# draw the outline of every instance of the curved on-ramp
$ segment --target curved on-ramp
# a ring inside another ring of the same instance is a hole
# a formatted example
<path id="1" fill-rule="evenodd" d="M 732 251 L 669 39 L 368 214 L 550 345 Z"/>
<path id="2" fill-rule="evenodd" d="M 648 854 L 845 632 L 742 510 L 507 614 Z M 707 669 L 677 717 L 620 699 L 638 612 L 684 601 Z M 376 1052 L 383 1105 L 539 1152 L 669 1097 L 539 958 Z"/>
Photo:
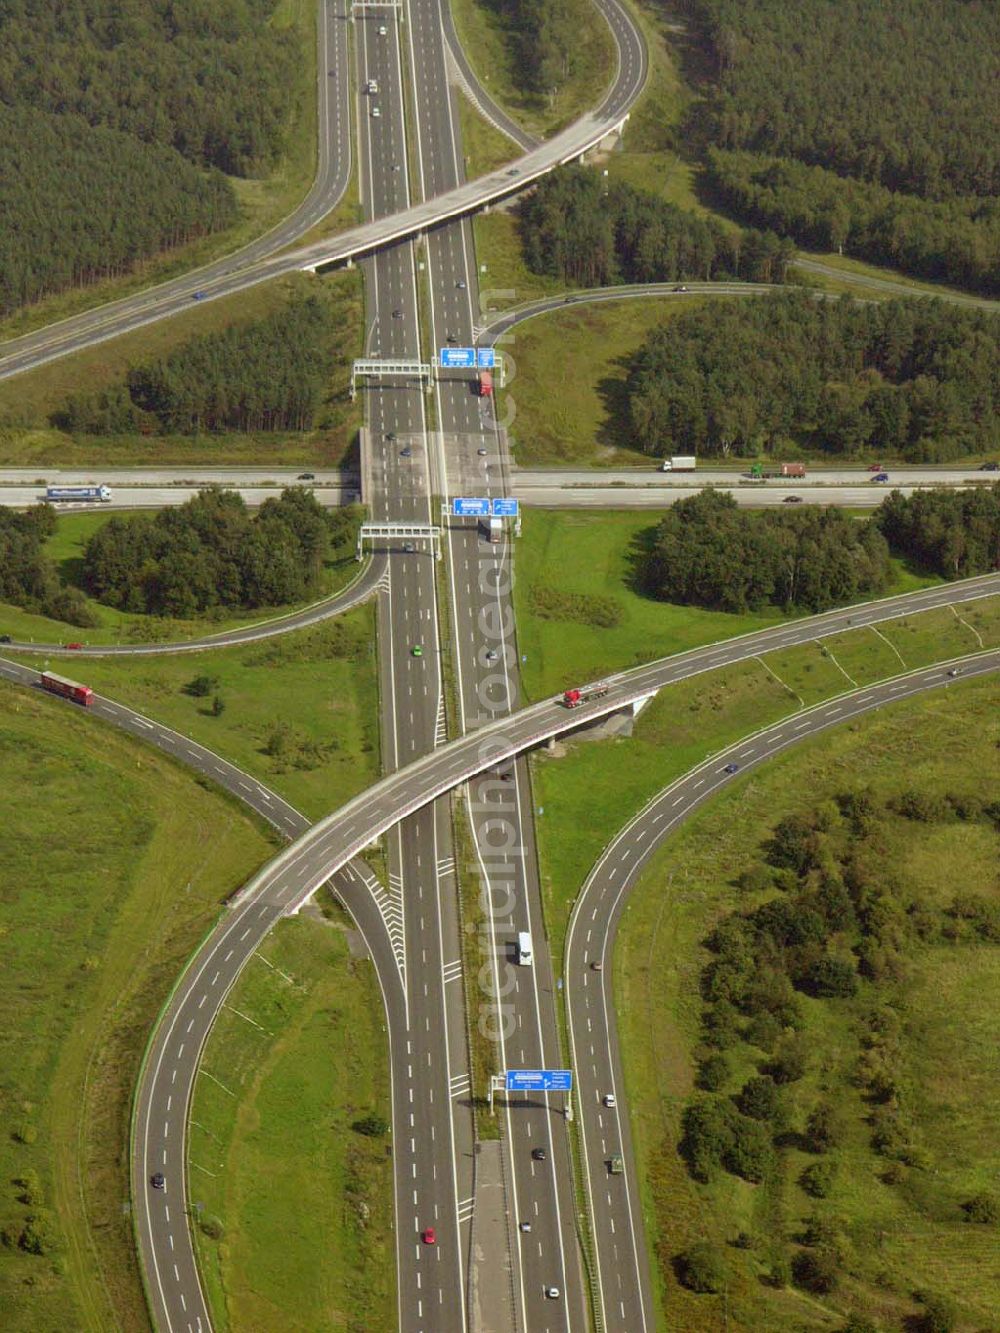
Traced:
<path id="1" fill-rule="evenodd" d="M 563 972 L 571 1061 L 576 1076 L 579 1135 L 592 1238 L 600 1327 L 645 1333 L 656 1326 L 641 1197 L 625 1100 L 625 1087 L 613 1000 L 611 964 L 616 933 L 630 893 L 648 862 L 669 836 L 707 801 L 751 770 L 799 743 L 885 705 L 954 683 L 954 671 L 963 682 L 1000 671 L 1000 648 L 923 668 L 836 696 L 807 709 L 800 710 L 712 755 L 659 792 L 607 845 L 588 876 L 574 906 L 567 932 Z M 622 1175 L 610 1175 L 607 1161 L 619 1154 L 626 1164 Z M 605 1106 L 604 1098 L 614 1093 L 614 1106 Z M 739 766 L 735 775 L 726 770 L 733 763 Z"/>
<path id="2" fill-rule="evenodd" d="M 232 630 L 191 640 L 134 644 L 83 645 L 80 649 L 68 649 L 65 644 L 13 642 L 4 645 L 5 650 L 70 658 L 122 656 L 126 657 L 174 655 L 199 652 L 251 643 L 317 624 L 341 614 L 361 604 L 374 595 L 386 571 L 386 556 L 381 554 L 371 558 L 345 588 L 298 611 Z"/>

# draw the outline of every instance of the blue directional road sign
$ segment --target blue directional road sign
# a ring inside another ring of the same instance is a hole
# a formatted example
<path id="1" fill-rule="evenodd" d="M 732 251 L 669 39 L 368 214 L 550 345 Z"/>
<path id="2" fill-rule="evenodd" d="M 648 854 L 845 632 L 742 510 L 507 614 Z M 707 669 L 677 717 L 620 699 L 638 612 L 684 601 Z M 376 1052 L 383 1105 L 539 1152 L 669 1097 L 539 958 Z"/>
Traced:
<path id="1" fill-rule="evenodd" d="M 492 502 L 492 517 L 517 517 L 519 513 L 519 501 L 515 499 L 505 498 L 494 498 Z"/>
<path id="2" fill-rule="evenodd" d="M 476 349 L 469 347 L 446 347 L 439 350 L 441 368 L 476 368 Z"/>
<path id="3" fill-rule="evenodd" d="M 496 365 L 496 356 L 495 349 L 491 347 L 477 348 L 477 366 L 481 369 L 494 369 Z"/>
<path id="4" fill-rule="evenodd" d="M 491 501 L 487 498 L 454 498 L 452 512 L 454 516 L 465 517 L 489 517 L 491 512 Z"/>
<path id="5" fill-rule="evenodd" d="M 568 1092 L 572 1090 L 572 1070 L 507 1070 L 505 1077 L 507 1091 L 564 1091 Z"/>

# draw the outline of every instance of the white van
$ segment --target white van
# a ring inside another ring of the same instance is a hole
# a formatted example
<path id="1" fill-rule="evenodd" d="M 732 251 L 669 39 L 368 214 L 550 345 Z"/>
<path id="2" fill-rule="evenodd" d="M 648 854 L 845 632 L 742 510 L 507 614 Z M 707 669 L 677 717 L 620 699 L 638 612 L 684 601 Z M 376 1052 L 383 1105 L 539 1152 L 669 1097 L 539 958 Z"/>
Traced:
<path id="1" fill-rule="evenodd" d="M 529 966 L 532 964 L 532 946 L 531 937 L 528 932 L 519 932 L 517 937 L 516 948 L 516 953 L 517 961 L 520 965 Z"/>

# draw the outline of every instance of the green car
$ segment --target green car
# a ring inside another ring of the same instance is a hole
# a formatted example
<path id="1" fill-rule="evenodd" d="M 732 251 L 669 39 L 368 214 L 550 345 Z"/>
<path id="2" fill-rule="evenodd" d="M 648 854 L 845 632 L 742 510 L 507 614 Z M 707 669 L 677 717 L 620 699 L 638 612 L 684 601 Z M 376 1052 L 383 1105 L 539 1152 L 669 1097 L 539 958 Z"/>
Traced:
<path id="1" fill-rule="evenodd" d="M 411 649 L 411 655 L 414 657 L 422 657 L 423 653 L 423 649 L 421 645 L 414 645 Z"/>

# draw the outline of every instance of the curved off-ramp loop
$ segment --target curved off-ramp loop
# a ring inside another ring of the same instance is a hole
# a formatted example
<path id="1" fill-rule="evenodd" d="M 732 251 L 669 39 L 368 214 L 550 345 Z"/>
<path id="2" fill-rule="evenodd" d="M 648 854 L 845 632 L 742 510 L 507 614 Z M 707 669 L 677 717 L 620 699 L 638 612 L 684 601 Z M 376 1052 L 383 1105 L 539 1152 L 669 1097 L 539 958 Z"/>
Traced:
<path id="1" fill-rule="evenodd" d="M 726 771 L 726 765 L 737 764 L 740 776 L 799 742 L 886 705 L 954 682 L 982 677 L 1000 671 L 1000 648 L 923 668 L 848 692 L 792 714 L 712 755 L 653 797 L 609 843 L 591 871 L 575 903 L 567 932 L 563 973 L 571 1060 L 576 1076 L 581 1157 L 591 1223 L 601 1327 L 643 1333 L 656 1327 L 641 1195 L 625 1101 L 625 1084 L 612 994 L 611 967 L 615 937 L 628 896 L 648 862 L 666 839 L 707 800 L 740 778 Z M 622 1175 L 610 1176 L 607 1163 L 612 1155 L 621 1155 L 626 1166 Z M 604 1096 L 615 1093 L 614 1107 L 604 1106 Z"/>
<path id="2" fill-rule="evenodd" d="M 205 746 L 106 697 L 97 695 L 87 714 L 157 748 L 246 805 L 290 841 L 303 836 L 311 822 L 274 791 Z M 406 1019 L 401 962 L 387 905 L 388 896 L 369 867 L 359 856 L 330 878 L 330 887 L 352 917 L 371 956 L 385 1004 L 390 1045 L 399 1046 L 405 1040 Z M 198 1306 L 201 1299 L 185 1212 L 178 1206 L 171 1216 L 174 1190 L 150 1194 L 147 1175 L 159 1169 L 178 1182 L 187 1170 L 182 1156 L 163 1159 L 142 1178 L 136 1174 L 135 1136 L 140 1117 L 149 1111 L 138 1095 L 133 1108 L 131 1180 L 136 1236 L 144 1257 L 149 1256 L 143 1238 L 155 1224 L 149 1210 L 160 1205 L 166 1213 L 157 1220 L 166 1228 L 162 1239 L 177 1256 L 178 1281 L 185 1285 L 184 1305 L 189 1306 L 192 1327 L 210 1328 L 207 1311 Z M 38 688 L 38 673 L 22 664 L 0 660 L 0 678 L 29 689 Z M 162 1288 L 147 1286 L 147 1298 L 158 1327 L 170 1328 L 169 1318 L 163 1323 Z M 169 1018 L 177 986 L 160 1014 L 160 1025 Z M 174 1147 L 182 1152 L 185 1136 L 177 1132 Z M 78 706 L 48 694 L 58 704 L 72 709 Z M 155 1036 L 147 1049 L 143 1069 L 155 1048 Z M 241 956 L 241 969 L 253 956 L 252 949 Z M 168 1118 L 175 1110 L 171 1102 L 161 1109 Z M 231 919 L 228 910 L 223 910 L 222 921 L 228 928 Z M 157 1272 L 154 1264 L 146 1264 L 143 1275 Z M 235 969 L 227 980 L 227 991 L 239 973 Z M 186 1116 L 187 1108 L 178 1101 L 177 1114 Z M 170 1244 L 175 1228 L 180 1244 Z"/>
<path id="3" fill-rule="evenodd" d="M 80 649 L 69 650 L 64 644 L 16 642 L 4 645 L 4 650 L 70 658 L 123 656 L 127 657 L 175 655 L 200 652 L 252 643 L 308 627 L 342 614 L 368 600 L 377 590 L 386 572 L 386 555 L 380 554 L 371 558 L 347 587 L 337 593 L 290 614 L 193 640 L 136 644 L 83 645 Z"/>

